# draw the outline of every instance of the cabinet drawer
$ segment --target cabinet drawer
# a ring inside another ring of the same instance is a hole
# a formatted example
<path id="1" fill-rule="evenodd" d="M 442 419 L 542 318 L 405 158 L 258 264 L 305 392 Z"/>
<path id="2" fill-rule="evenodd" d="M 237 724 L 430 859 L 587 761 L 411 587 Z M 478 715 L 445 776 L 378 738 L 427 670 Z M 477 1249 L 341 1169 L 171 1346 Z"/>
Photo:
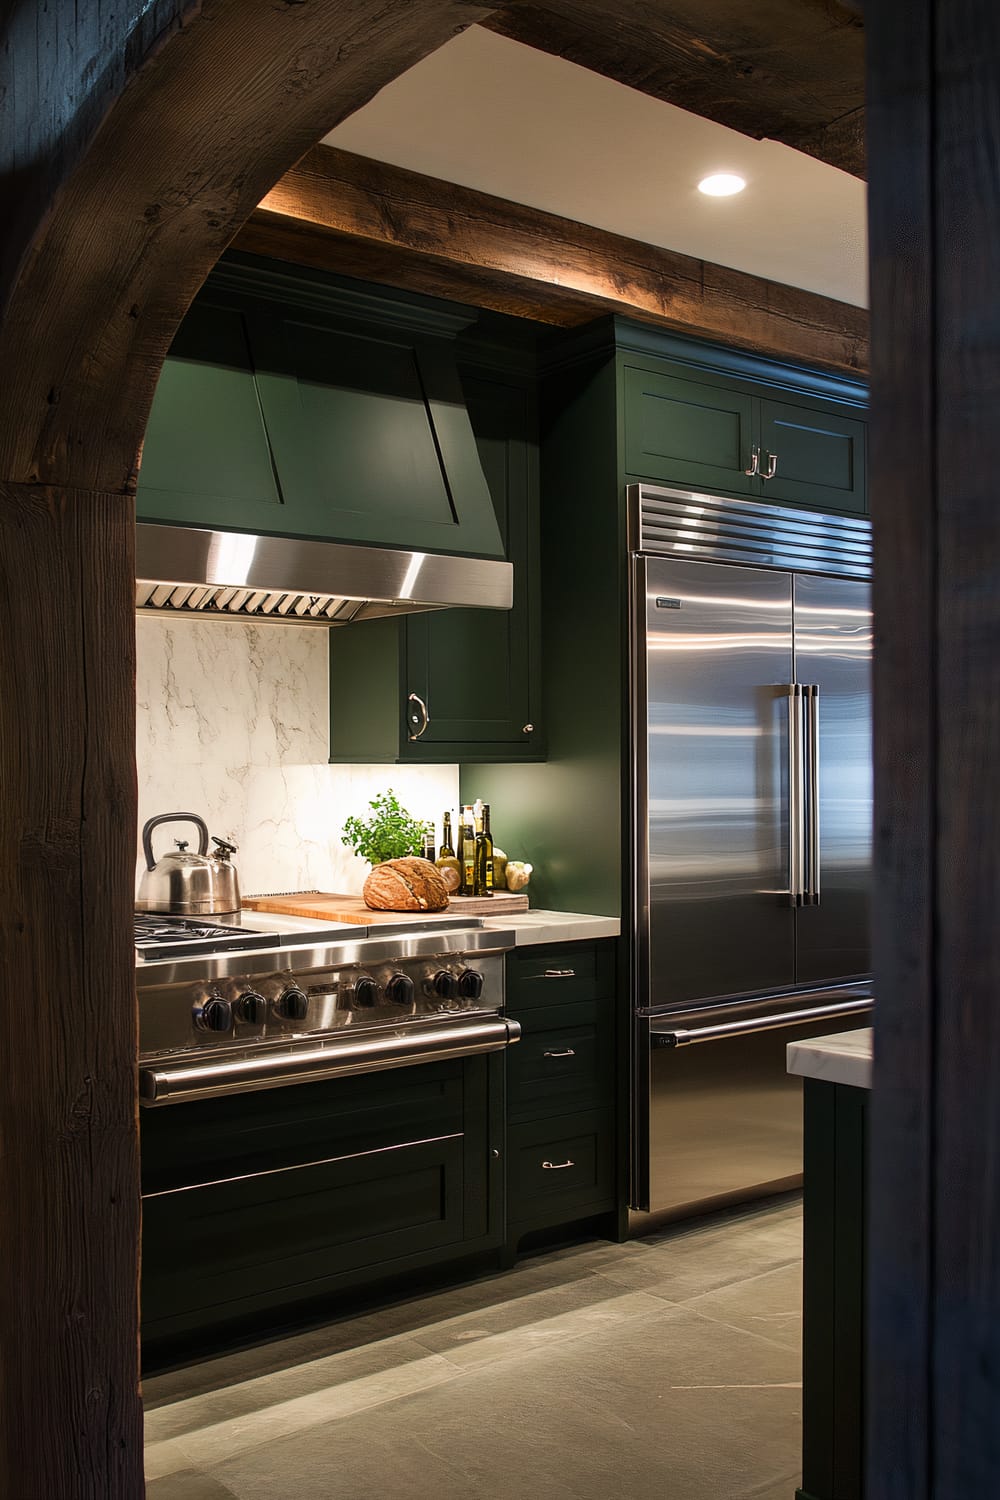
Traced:
<path id="1" fill-rule="evenodd" d="M 506 975 L 508 1006 L 515 1012 L 524 1007 L 544 1006 L 605 997 L 614 993 L 614 946 L 612 941 L 599 942 L 582 942 L 515 949 L 507 958 Z"/>
<path id="2" fill-rule="evenodd" d="M 525 1227 L 553 1224 L 614 1207 L 613 1117 L 610 1111 L 589 1111 L 566 1116 L 541 1124 L 515 1126 L 509 1133 L 509 1221 L 523 1232 Z"/>
<path id="3" fill-rule="evenodd" d="M 508 1053 L 509 1118 L 514 1121 L 595 1108 L 610 1102 L 614 1085 L 614 1063 L 611 1002 L 606 1001 L 533 1009 L 524 1018 L 521 1042 Z"/>

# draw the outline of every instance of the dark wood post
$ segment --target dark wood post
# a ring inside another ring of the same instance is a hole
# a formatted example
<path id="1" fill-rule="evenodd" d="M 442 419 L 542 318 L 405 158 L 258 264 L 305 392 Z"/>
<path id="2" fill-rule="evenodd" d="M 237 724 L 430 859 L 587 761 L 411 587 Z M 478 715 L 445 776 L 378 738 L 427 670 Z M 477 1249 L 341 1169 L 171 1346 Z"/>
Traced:
<path id="1" fill-rule="evenodd" d="M 868 135 L 871 208 L 873 438 L 871 488 L 875 526 L 877 923 L 876 1056 L 871 1174 L 868 1493 L 872 1500 L 1000 1494 L 1000 821 L 1000 235 L 1000 11 L 985 0 L 873 0 L 865 8 L 869 53 Z"/>
<path id="2" fill-rule="evenodd" d="M 0 63 L 0 630 L 0 1495 L 11 1500 L 135 1500 L 144 1493 L 137 1349 L 139 1221 L 135 1087 L 136 1021 L 131 915 L 135 839 L 133 491 L 144 427 L 160 363 L 190 299 L 235 231 L 274 182 L 328 129 L 400 72 L 490 9 L 464 0 L 356 0 L 349 6 L 249 0 L 161 0 L 145 7 L 54 0 L 2 7 Z"/>

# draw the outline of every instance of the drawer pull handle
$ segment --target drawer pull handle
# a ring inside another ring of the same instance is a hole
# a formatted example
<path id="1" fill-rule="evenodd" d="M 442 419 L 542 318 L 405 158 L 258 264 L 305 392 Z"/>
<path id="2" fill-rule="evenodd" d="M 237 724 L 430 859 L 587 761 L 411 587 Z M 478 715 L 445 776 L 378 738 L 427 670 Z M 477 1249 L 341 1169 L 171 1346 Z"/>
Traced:
<path id="1" fill-rule="evenodd" d="M 549 969 L 545 970 L 542 977 L 549 979 L 558 979 L 575 977 L 576 973 L 575 969 L 569 968 L 567 969 Z"/>
<path id="2" fill-rule="evenodd" d="M 575 1161 L 568 1159 L 562 1163 L 553 1163 L 547 1160 L 542 1163 L 543 1169 L 554 1170 L 561 1170 L 575 1166 Z"/>
<path id="3" fill-rule="evenodd" d="M 548 1058 L 561 1058 L 572 1057 L 576 1055 L 574 1048 L 568 1048 L 560 1051 L 549 1050 L 543 1051 L 543 1057 Z"/>

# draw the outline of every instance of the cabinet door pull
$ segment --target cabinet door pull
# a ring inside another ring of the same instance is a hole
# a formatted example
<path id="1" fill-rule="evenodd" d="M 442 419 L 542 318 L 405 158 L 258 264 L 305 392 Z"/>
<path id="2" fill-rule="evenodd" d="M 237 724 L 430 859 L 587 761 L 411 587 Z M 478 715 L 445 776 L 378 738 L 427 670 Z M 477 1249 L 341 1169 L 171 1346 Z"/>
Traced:
<path id="1" fill-rule="evenodd" d="M 416 694 L 411 692 L 408 696 L 407 721 L 410 729 L 409 738 L 411 742 L 419 739 L 426 730 L 430 722 L 428 710 L 425 702 Z"/>
<path id="2" fill-rule="evenodd" d="M 575 977 L 576 971 L 570 967 L 569 969 L 548 969 L 544 971 L 542 977 L 549 979 L 558 979 Z"/>
<path id="3" fill-rule="evenodd" d="M 542 1163 L 543 1169 L 554 1170 L 561 1170 L 575 1166 L 575 1161 L 568 1159 L 562 1163 L 553 1163 L 547 1160 Z"/>
<path id="4" fill-rule="evenodd" d="M 762 476 L 765 481 L 775 478 L 778 456 L 777 454 L 773 452 L 768 452 L 768 465 L 767 469 L 762 471 Z"/>
<path id="5" fill-rule="evenodd" d="M 751 466 L 743 471 L 747 477 L 753 477 L 757 475 L 759 471 L 760 450 L 759 445 L 753 444 L 751 451 Z"/>
<path id="6" fill-rule="evenodd" d="M 563 1050 L 547 1050 L 543 1052 L 543 1057 L 548 1058 L 561 1058 L 572 1057 L 576 1055 L 574 1048 L 568 1048 Z"/>

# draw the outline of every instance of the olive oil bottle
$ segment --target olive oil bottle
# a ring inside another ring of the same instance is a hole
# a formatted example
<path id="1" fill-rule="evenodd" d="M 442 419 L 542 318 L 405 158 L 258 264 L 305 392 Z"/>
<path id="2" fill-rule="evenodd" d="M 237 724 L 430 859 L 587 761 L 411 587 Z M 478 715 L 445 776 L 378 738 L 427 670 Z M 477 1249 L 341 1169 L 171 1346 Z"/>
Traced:
<path id="1" fill-rule="evenodd" d="M 450 810 L 446 810 L 443 815 L 442 839 L 439 849 L 439 857 L 455 857 L 455 850 L 452 843 L 451 814 Z"/>
<path id="2" fill-rule="evenodd" d="M 475 854 L 475 894 L 483 896 L 492 897 L 494 893 L 494 864 L 493 853 L 494 847 L 490 829 L 490 809 L 488 804 L 482 804 L 482 812 L 476 823 Z"/>
<path id="3" fill-rule="evenodd" d="M 460 856 L 462 880 L 460 894 L 464 896 L 473 896 L 476 892 L 476 850 L 473 814 L 471 806 L 467 805 L 463 807 L 460 840 Z"/>

